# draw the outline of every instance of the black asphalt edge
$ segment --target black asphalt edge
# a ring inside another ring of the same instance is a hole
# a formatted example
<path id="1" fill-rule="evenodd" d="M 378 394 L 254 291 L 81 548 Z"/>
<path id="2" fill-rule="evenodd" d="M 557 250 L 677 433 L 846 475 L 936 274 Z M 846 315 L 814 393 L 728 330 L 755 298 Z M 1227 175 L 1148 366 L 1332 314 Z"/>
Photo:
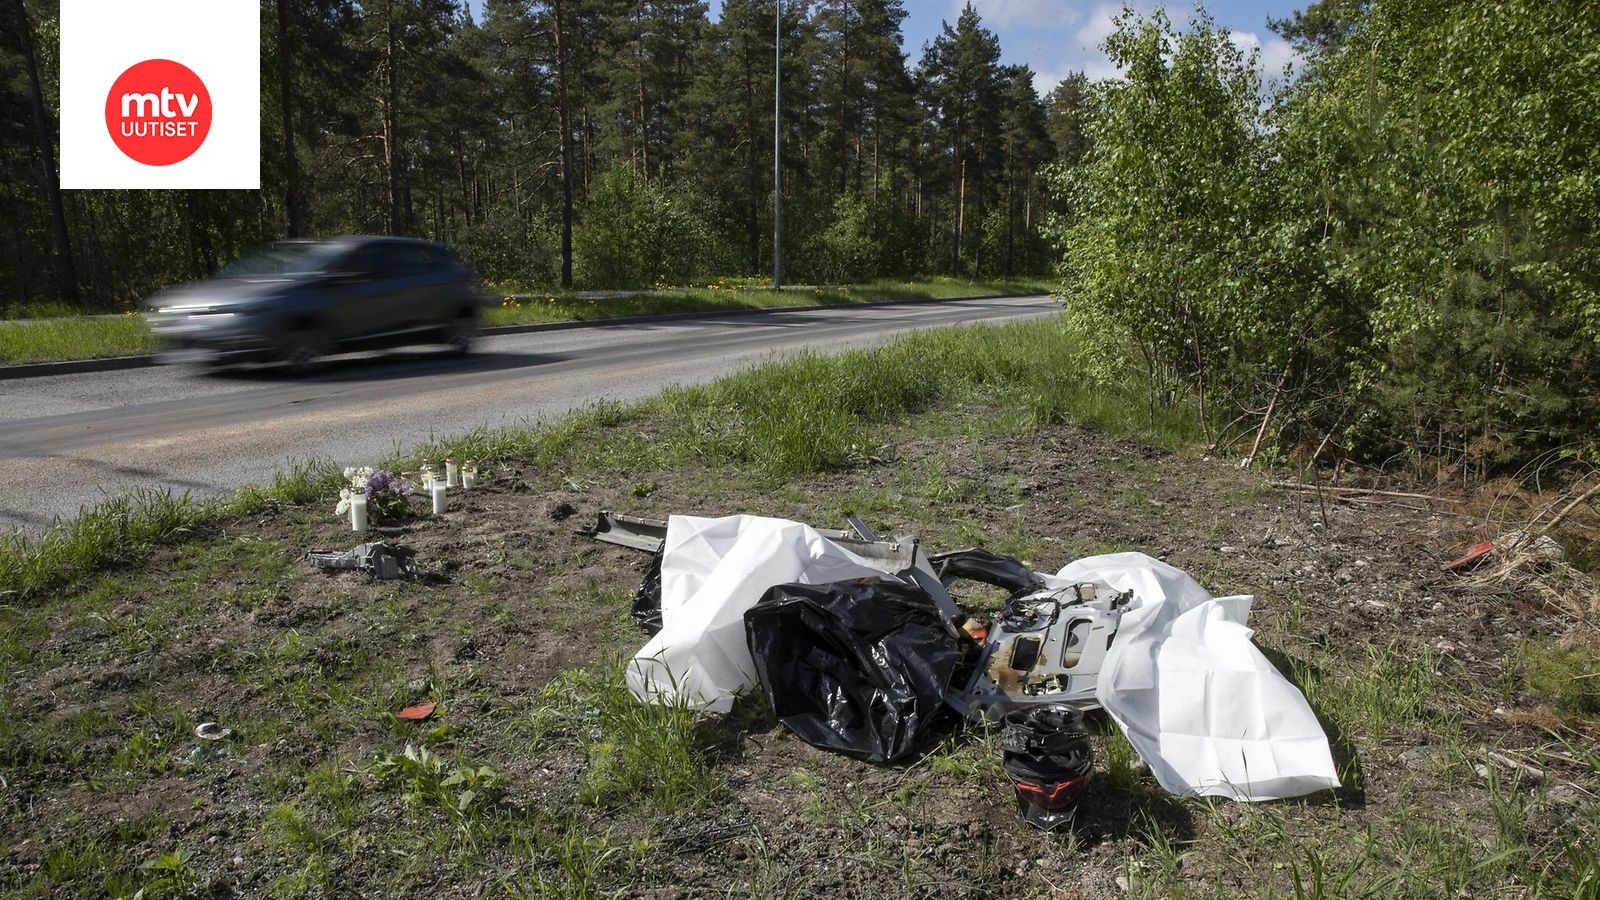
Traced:
<path id="1" fill-rule="evenodd" d="M 634 325 L 695 319 L 764 315 L 837 309 L 851 309 L 1050 296 L 1034 292 L 1015 292 L 962 297 L 915 299 L 803 305 L 762 308 L 745 308 L 586 320 L 484 327 L 479 332 L 480 336 Z M 158 356 L 154 354 L 9 365 L 0 365 L 0 380 L 68 374 L 87 373 L 147 367 L 157 364 Z"/>

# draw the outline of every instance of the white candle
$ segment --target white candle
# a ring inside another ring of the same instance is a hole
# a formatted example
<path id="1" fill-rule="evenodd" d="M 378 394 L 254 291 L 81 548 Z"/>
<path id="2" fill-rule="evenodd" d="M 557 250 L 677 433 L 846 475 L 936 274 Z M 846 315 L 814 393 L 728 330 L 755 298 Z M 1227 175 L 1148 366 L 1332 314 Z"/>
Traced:
<path id="1" fill-rule="evenodd" d="M 472 488 L 475 482 L 476 476 L 476 471 L 469 468 L 462 470 L 460 474 L 461 482 L 461 486 L 464 490 L 468 490 Z"/>
<path id="2" fill-rule="evenodd" d="M 446 508 L 446 484 L 442 481 L 434 480 L 430 487 L 432 502 L 432 510 L 435 515 L 440 515 L 444 513 Z"/>
<path id="3" fill-rule="evenodd" d="M 353 494 L 350 498 L 350 518 L 353 532 L 365 532 L 368 528 L 368 504 L 367 497 L 363 494 Z"/>
<path id="4" fill-rule="evenodd" d="M 459 468 L 457 462 L 453 460 L 446 460 L 446 482 L 449 487 L 456 487 L 460 486 L 459 475 Z"/>

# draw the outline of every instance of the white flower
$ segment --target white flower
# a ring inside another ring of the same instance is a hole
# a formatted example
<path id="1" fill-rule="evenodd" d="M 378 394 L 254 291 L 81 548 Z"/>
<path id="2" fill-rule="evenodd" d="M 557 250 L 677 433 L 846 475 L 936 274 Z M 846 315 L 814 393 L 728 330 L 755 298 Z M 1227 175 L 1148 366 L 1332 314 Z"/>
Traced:
<path id="1" fill-rule="evenodd" d="M 343 470 L 343 474 L 346 479 L 352 479 L 356 473 L 356 469 L 353 467 L 345 467 Z"/>
<path id="2" fill-rule="evenodd" d="M 343 515 L 350 510 L 352 492 L 348 489 L 341 489 L 340 494 L 340 499 L 336 507 L 335 515 Z"/>

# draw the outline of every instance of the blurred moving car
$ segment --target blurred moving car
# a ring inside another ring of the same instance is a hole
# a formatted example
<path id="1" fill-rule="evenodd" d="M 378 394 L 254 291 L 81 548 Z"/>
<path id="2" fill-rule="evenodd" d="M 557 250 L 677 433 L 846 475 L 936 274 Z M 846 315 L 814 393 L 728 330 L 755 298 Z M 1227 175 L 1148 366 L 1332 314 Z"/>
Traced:
<path id="1" fill-rule="evenodd" d="M 308 371 L 326 354 L 438 342 L 457 355 L 468 353 L 477 330 L 479 309 L 484 303 L 473 268 L 443 244 L 408 238 L 351 236 L 325 240 L 286 240 L 219 270 L 212 278 L 164 290 L 150 299 L 146 322 L 176 351 L 169 357 L 178 361 L 194 359 L 213 364 L 249 361 L 275 361 L 296 372 Z"/>

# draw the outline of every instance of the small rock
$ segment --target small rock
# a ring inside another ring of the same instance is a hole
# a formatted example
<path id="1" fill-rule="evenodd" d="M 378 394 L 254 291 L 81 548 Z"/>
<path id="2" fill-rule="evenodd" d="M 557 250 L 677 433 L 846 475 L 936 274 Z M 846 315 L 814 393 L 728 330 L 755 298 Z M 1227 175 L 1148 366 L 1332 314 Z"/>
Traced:
<path id="1" fill-rule="evenodd" d="M 1474 764 L 1474 771 L 1480 779 L 1489 780 L 1491 777 L 1491 773 L 1488 767 L 1481 763 Z"/>
<path id="2" fill-rule="evenodd" d="M 1337 583 L 1343 585 L 1348 584 L 1353 581 L 1353 576 L 1347 572 L 1341 571 L 1335 574 L 1334 579 Z"/>
<path id="3" fill-rule="evenodd" d="M 1219 552 L 1227 554 L 1237 553 L 1237 548 L 1230 546 L 1222 546 L 1218 548 Z"/>
<path id="4" fill-rule="evenodd" d="M 556 504 L 550 509 L 549 514 L 550 518 L 554 521 L 563 521 L 578 512 L 577 508 L 565 501 L 561 501 Z"/>

